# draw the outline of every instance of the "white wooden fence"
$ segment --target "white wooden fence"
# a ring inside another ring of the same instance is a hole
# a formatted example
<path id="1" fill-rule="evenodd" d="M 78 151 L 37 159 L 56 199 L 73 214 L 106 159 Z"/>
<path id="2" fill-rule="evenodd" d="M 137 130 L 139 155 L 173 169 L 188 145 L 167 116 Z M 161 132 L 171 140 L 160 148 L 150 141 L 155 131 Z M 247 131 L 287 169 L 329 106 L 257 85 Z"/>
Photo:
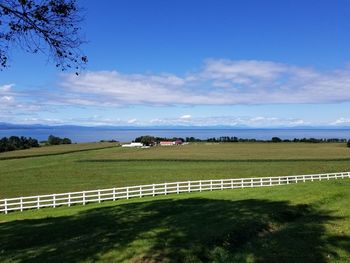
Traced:
<path id="1" fill-rule="evenodd" d="M 0 211 L 6 214 L 11 211 L 22 211 L 26 209 L 38 209 L 48 207 L 56 207 L 64 205 L 86 204 L 96 202 L 100 203 L 107 200 L 112 201 L 129 198 L 161 195 L 195 192 L 230 189 L 260 187 L 271 186 L 300 183 L 300 182 L 350 178 L 350 172 L 342 172 L 338 173 L 316 174 L 306 175 L 271 177 L 247 178 L 234 179 L 204 180 L 178 182 L 144 185 L 105 189 L 65 193 L 13 198 L 0 199 Z"/>

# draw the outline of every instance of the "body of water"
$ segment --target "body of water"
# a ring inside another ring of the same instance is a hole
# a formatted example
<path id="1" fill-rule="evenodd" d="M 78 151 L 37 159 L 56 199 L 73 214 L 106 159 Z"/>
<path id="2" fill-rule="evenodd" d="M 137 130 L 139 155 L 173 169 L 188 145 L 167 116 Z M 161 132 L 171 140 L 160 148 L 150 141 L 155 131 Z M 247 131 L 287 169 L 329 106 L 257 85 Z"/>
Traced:
<path id="1" fill-rule="evenodd" d="M 143 128 L 110 128 L 64 127 L 47 127 L 43 128 L 30 128 L 20 129 L 16 128 L 0 129 L 0 137 L 6 137 L 14 135 L 19 136 L 33 137 L 41 141 L 46 139 L 50 134 L 61 137 L 67 137 L 71 139 L 75 142 L 90 142 L 104 140 L 112 140 L 112 139 L 124 142 L 131 141 L 139 136 L 146 135 L 150 135 L 160 137 L 183 137 L 181 138 L 192 137 L 203 139 L 211 137 L 229 136 L 230 137 L 235 136 L 239 138 L 251 138 L 267 140 L 275 136 L 283 139 L 304 138 L 339 138 L 350 139 L 350 129 L 221 129 L 195 128 L 177 129 Z"/>

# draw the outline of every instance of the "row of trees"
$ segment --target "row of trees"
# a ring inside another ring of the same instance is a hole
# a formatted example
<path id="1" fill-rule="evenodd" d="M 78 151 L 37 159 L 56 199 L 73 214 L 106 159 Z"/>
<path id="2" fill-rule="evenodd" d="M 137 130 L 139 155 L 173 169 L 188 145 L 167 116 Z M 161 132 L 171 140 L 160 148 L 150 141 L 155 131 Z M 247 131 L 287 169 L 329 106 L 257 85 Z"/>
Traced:
<path id="1" fill-rule="evenodd" d="M 158 137 L 147 135 L 135 138 L 134 142 L 140 142 L 146 145 L 152 145 L 160 142 L 161 141 L 174 141 L 179 140 L 183 142 L 271 142 L 275 143 L 284 142 L 297 142 L 318 143 L 347 142 L 348 147 L 350 147 L 350 140 L 335 138 L 324 139 L 308 138 L 304 138 L 298 139 L 300 138 L 288 139 L 282 139 L 278 137 L 273 137 L 269 140 L 239 138 L 235 136 L 231 137 L 227 136 L 213 137 L 205 139 L 201 139 L 193 137 L 188 137 L 184 138 L 178 137 L 169 138 L 163 137 Z"/>
<path id="2" fill-rule="evenodd" d="M 30 137 L 29 138 L 25 137 L 22 137 L 12 136 L 8 138 L 6 137 L 2 137 L 4 138 L 0 139 L 0 152 L 12 151 L 15 150 L 28 149 L 34 147 L 39 147 L 39 144 L 37 140 Z"/>
<path id="3" fill-rule="evenodd" d="M 144 135 L 146 136 L 142 136 L 135 138 L 134 142 L 139 142 L 143 143 L 143 144 L 148 146 L 156 144 L 160 142 L 161 141 L 177 141 L 179 140 L 183 142 L 186 141 L 182 138 L 174 137 L 173 138 L 159 137 L 152 136 L 148 135 Z"/>
<path id="4" fill-rule="evenodd" d="M 68 138 L 62 138 L 51 135 L 48 138 L 48 139 L 46 143 L 48 145 L 57 145 L 66 144 L 70 144 L 73 142 Z"/>
<path id="5" fill-rule="evenodd" d="M 215 137 L 205 139 L 201 139 L 193 137 L 188 137 L 184 138 L 178 137 L 169 138 L 163 137 L 158 137 L 147 135 L 135 138 L 134 142 L 140 142 L 146 145 L 153 145 L 158 143 L 161 141 L 175 141 L 179 140 L 183 142 L 271 142 L 275 143 L 284 142 L 293 142 L 298 143 L 296 142 L 317 143 L 332 143 L 336 142 L 347 143 L 347 147 L 350 147 L 350 140 L 335 138 L 324 139 L 308 138 L 300 138 L 302 139 L 295 138 L 291 140 L 287 139 L 282 139 L 278 137 L 273 137 L 269 140 L 249 139 L 240 138 L 236 137 L 222 136 L 217 138 Z"/>
<path id="6" fill-rule="evenodd" d="M 193 137 L 186 137 L 185 141 L 188 142 L 272 142 L 276 143 L 281 142 L 301 142 L 316 143 L 320 143 L 341 142 L 347 142 L 347 140 L 345 139 L 333 138 L 326 139 L 306 138 L 302 138 L 300 139 L 296 138 L 289 140 L 291 139 L 282 139 L 278 137 L 273 137 L 269 140 L 253 139 L 242 138 L 225 136 L 222 136 L 217 138 L 215 137 L 204 139 L 200 139 Z"/>

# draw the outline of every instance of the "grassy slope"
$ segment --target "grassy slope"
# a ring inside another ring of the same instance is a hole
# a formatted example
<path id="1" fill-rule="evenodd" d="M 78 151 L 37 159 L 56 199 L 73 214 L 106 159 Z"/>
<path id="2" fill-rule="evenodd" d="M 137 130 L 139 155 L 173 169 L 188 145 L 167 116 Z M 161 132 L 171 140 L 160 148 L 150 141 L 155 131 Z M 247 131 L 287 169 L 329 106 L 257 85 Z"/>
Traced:
<path id="1" fill-rule="evenodd" d="M 136 199 L 83 206 L 66 207 L 0 215 L 0 262 L 7 262 L 189 262 L 348 262 L 350 258 L 350 179 L 327 181 L 268 188 L 219 191 L 165 196 L 154 198 Z"/>
<path id="2" fill-rule="evenodd" d="M 159 147 L 151 149 L 128 149 L 115 147 L 106 149 L 72 153 L 69 154 L 20 159 L 0 160 L 0 198 L 7 197 L 31 195 L 72 191 L 151 183 L 187 180 L 243 177 L 260 176 L 271 176 L 344 171 L 350 171 L 350 150 L 343 144 L 319 144 L 285 143 L 278 144 L 268 143 L 237 143 L 235 144 L 195 144 L 178 147 Z"/>
<path id="3" fill-rule="evenodd" d="M 31 157 L 36 156 L 41 156 L 54 155 L 70 153 L 83 151 L 95 149 L 107 148 L 115 146 L 115 143 L 103 142 L 99 142 L 97 143 L 85 143 L 65 145 L 45 146 L 23 150 L 12 151 L 0 153 L 0 160 L 10 159 L 23 158 Z"/>

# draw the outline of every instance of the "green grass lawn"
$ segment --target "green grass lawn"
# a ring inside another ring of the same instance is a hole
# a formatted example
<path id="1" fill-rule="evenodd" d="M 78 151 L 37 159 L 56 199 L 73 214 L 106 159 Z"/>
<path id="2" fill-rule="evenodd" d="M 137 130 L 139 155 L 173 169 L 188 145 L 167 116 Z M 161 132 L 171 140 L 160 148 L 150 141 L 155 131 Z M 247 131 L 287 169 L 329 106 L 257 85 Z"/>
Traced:
<path id="1" fill-rule="evenodd" d="M 41 156 L 54 155 L 70 153 L 83 151 L 95 149 L 99 149 L 112 147 L 116 145 L 115 143 L 103 142 L 99 142 L 97 143 L 84 143 L 76 144 L 62 145 L 46 146 L 42 146 L 37 148 L 33 148 L 25 150 L 19 150 L 0 153 L 0 160 L 9 159 L 23 158 L 37 156 Z"/>
<path id="2" fill-rule="evenodd" d="M 189 180 L 269 176 L 275 176 L 331 172 L 350 171 L 350 149 L 343 144 L 333 143 L 312 144 L 308 143 L 237 143 L 211 144 L 200 143 L 173 147 L 159 147 L 148 149 L 129 149 L 116 147 L 94 150 L 99 144 L 70 145 L 27 150 L 8 153 L 13 159 L 18 153 L 18 157 L 29 156 L 43 151 L 51 155 L 5 160 L 0 160 L 0 198 L 54 193 L 145 184 Z M 68 153 L 73 149 L 78 150 L 86 150 Z M 112 146 L 107 144 L 103 147 Z"/>
<path id="3" fill-rule="evenodd" d="M 79 206 L 27 211 L 22 213 L 11 213 L 7 215 L 0 215 L 0 262 L 7 262 L 318 262 L 350 262 L 350 179 L 345 179 L 265 188 L 245 189 L 162 196 L 154 198 L 144 198 Z"/>

